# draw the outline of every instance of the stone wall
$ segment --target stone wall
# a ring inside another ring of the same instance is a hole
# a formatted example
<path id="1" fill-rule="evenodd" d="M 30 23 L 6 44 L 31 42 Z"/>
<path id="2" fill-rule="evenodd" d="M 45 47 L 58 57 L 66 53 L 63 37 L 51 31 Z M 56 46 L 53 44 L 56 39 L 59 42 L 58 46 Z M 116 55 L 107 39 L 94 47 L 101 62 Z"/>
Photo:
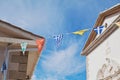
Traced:
<path id="1" fill-rule="evenodd" d="M 25 77 L 26 79 L 27 66 L 28 56 L 28 52 L 24 55 L 20 52 L 10 52 L 9 55 L 10 53 L 9 60 L 8 72 L 7 77 L 8 75 L 7 79 L 10 80 L 26 80 Z"/>

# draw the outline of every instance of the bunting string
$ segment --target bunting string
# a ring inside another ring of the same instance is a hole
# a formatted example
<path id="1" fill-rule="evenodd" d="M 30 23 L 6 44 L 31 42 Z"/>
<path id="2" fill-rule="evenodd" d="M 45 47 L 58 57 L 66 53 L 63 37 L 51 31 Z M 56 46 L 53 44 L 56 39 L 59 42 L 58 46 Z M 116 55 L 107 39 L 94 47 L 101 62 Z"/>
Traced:
<path id="1" fill-rule="evenodd" d="M 66 34 L 67 35 L 71 34 L 83 36 L 85 33 L 86 32 L 88 32 L 90 30 L 94 30 L 98 36 L 99 35 L 100 35 L 105 27 L 106 26 L 99 26 L 95 28 L 91 28 L 79 30 L 74 32 L 66 33 L 65 32 L 64 35 Z M 57 35 L 51 37 L 54 39 L 55 39 L 57 46 L 58 48 L 60 44 L 60 43 L 62 40 L 64 36 L 63 35 L 63 34 L 61 34 Z M 116 24 L 119 28 L 120 26 L 120 21 L 112 24 Z"/>
<path id="2" fill-rule="evenodd" d="M 93 30 L 97 33 L 96 34 L 100 35 L 102 32 L 104 28 L 104 26 L 99 26 L 95 28 L 84 29 L 73 32 L 68 33 L 64 33 L 67 35 L 71 34 L 83 36 L 85 33 L 86 32 L 90 31 L 88 30 Z M 58 47 L 59 47 L 61 43 L 61 42 L 63 39 L 64 35 L 62 34 L 58 34 L 60 35 L 55 35 L 51 37 L 56 41 L 57 48 Z M 38 52 L 40 52 L 42 50 L 44 43 L 44 39 L 37 39 L 36 42 L 38 48 Z M 21 46 L 21 50 L 22 50 L 24 56 L 27 46 L 27 42 L 23 42 L 19 45 Z M 5 74 L 5 72 L 4 72 L 7 68 L 6 64 L 6 60 L 5 60 L 2 65 L 1 68 L 2 75 L 3 74 Z M 113 24 L 117 25 L 120 29 L 120 21 Z M 5 76 L 5 78 L 6 78 L 6 77 Z"/>
<path id="3" fill-rule="evenodd" d="M 83 36 L 85 33 L 91 30 L 93 30 L 97 33 L 95 34 L 101 34 L 103 30 L 105 27 L 103 26 L 99 26 L 95 28 L 89 28 L 83 29 L 73 32 L 66 33 L 57 35 L 54 35 L 51 37 L 50 38 L 54 39 L 56 43 L 57 47 L 59 47 L 61 43 L 62 39 L 63 41 L 64 35 L 67 35 L 71 34 Z M 40 52 L 42 48 L 44 43 L 44 39 L 37 39 L 36 42 L 38 48 L 38 52 Z M 21 50 L 22 50 L 24 56 L 27 46 L 27 42 L 23 42 L 19 45 L 21 46 Z M 112 24 L 116 24 L 119 28 L 120 26 L 120 21 Z"/>
<path id="4" fill-rule="evenodd" d="M 53 35 L 50 37 L 48 38 L 51 38 L 55 40 L 57 47 L 59 47 L 64 37 L 64 35 L 68 35 L 71 34 L 83 36 L 85 33 L 91 30 L 94 30 L 97 35 L 100 35 L 105 27 L 103 26 L 99 26 L 95 28 L 89 28 L 83 29 L 73 32 L 65 33 L 63 34 Z M 38 47 L 38 52 L 40 52 L 43 46 L 42 46 L 44 42 L 40 39 L 38 39 L 37 38 L 36 43 Z M 25 53 L 27 45 L 27 43 L 23 42 L 25 43 L 21 43 L 21 47 L 23 54 Z M 112 24 L 116 24 L 119 28 L 120 26 L 120 21 Z"/>

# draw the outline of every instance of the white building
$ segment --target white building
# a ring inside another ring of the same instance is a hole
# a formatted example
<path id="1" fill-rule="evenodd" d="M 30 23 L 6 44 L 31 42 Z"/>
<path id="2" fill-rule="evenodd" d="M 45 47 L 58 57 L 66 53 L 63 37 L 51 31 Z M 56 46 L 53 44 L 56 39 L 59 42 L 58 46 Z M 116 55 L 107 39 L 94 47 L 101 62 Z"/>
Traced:
<path id="1" fill-rule="evenodd" d="M 120 80 L 120 27 L 118 27 L 115 23 L 120 21 L 120 4 L 117 4 L 111 8 L 101 13 L 100 14 L 96 22 L 94 27 L 97 27 L 102 25 L 105 26 L 103 31 L 101 35 L 97 35 L 94 30 L 92 30 L 86 43 L 81 54 L 85 56 L 86 56 L 86 62 L 87 80 Z"/>

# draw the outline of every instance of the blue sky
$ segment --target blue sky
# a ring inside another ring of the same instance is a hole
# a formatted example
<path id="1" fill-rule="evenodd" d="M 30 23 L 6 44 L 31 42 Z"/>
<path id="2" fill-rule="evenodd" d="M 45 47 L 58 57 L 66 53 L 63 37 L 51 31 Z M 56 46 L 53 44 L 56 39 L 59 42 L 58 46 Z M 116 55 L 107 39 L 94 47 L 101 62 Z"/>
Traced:
<path id="1" fill-rule="evenodd" d="M 32 80 L 86 80 L 86 72 L 85 57 L 80 55 L 80 53 L 90 32 L 90 31 L 87 32 L 82 36 L 70 34 L 68 35 L 64 34 L 82 29 L 91 28 L 92 28 L 100 12 L 101 12 L 107 9 L 120 2 L 120 0 L 70 0 L 0 0 L 0 19 L 8 22 L 15 25 L 32 32 L 45 37 L 46 39 L 45 47 L 44 48 L 41 56 L 36 67 Z M 64 37 L 60 46 L 57 49 L 55 41 L 50 37 L 53 35 L 59 35 L 57 34 L 62 34 L 65 36 Z"/>

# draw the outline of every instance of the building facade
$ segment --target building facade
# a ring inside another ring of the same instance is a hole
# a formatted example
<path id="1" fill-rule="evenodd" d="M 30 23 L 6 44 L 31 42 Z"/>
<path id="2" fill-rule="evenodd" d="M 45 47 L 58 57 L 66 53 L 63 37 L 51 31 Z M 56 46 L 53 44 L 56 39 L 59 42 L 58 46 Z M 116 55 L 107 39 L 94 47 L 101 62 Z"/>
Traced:
<path id="1" fill-rule="evenodd" d="M 86 62 L 87 80 L 120 80 L 120 28 L 119 26 L 114 23 L 116 23 L 120 21 L 120 4 L 117 4 L 111 8 L 101 13 L 100 14 L 96 22 L 94 27 L 104 26 L 104 28 L 101 34 L 99 35 L 96 34 L 94 30 L 93 29 L 85 45 L 81 54 L 85 56 L 86 56 Z"/>
<path id="2" fill-rule="evenodd" d="M 0 74 L 0 80 L 30 80 L 30 79 L 32 75 L 36 65 L 39 57 L 40 57 L 40 53 L 43 47 L 45 40 L 42 36 L 39 36 L 27 31 L 13 25 L 4 21 L 0 20 L 0 65 L 2 73 L 1 71 Z M 27 48 L 24 55 L 23 54 L 21 50 L 21 46 L 19 45 L 23 42 L 26 42 L 28 44 L 27 47 Z M 38 45 L 36 43 L 36 39 L 42 40 L 41 41 L 41 45 L 39 45 L 40 48 L 41 46 L 41 49 L 39 53 L 38 51 Z M 5 65 L 4 63 L 5 61 Z"/>

